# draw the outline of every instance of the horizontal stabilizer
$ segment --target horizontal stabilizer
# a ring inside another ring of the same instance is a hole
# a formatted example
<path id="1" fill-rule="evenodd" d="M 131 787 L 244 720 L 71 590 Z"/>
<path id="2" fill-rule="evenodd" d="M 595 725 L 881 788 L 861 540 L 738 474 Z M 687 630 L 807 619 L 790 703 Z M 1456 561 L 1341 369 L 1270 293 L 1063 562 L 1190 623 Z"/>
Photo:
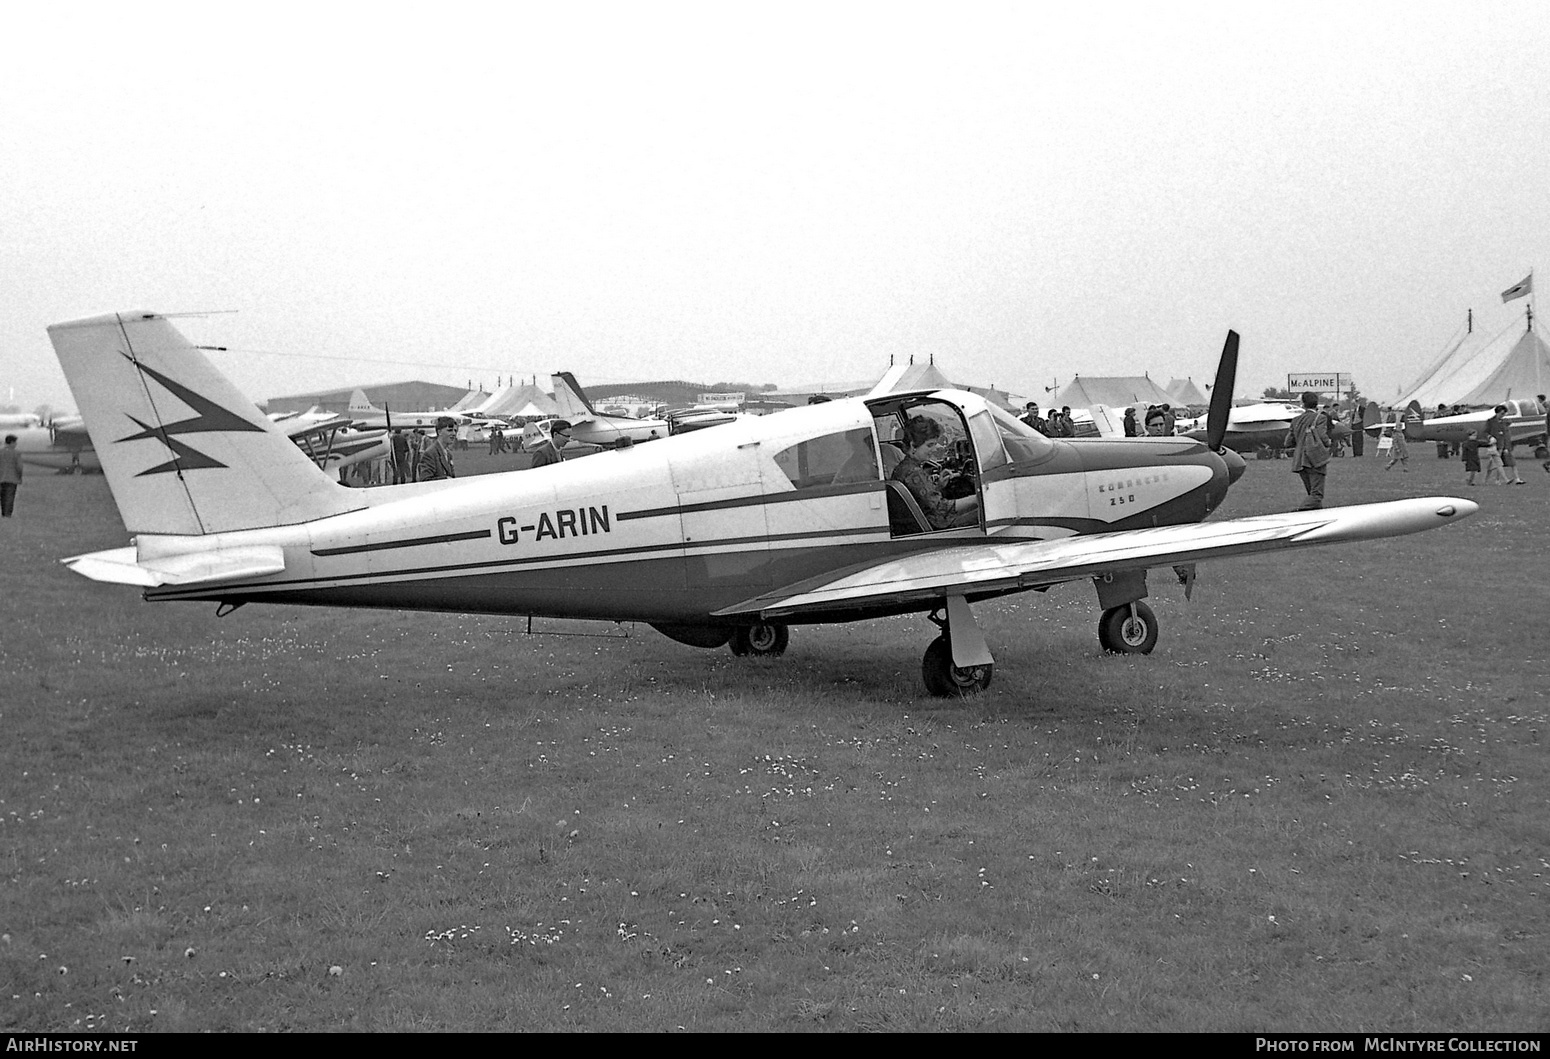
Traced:
<path id="1" fill-rule="evenodd" d="M 96 581 L 154 587 L 165 585 L 187 586 L 222 582 L 283 572 L 285 565 L 282 548 L 278 546 L 253 546 L 201 551 L 142 559 L 133 546 L 66 558 L 61 561 L 77 573 Z"/>

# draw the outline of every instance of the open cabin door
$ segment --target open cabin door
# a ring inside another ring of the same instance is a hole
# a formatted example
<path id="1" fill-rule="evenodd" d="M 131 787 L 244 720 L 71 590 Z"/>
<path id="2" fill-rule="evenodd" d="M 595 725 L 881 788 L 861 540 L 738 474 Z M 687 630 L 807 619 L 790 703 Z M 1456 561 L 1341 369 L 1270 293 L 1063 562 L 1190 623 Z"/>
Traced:
<path id="1" fill-rule="evenodd" d="M 978 446 L 965 411 L 953 402 L 927 394 L 889 396 L 868 402 L 880 447 L 883 479 L 886 485 L 891 535 L 897 538 L 930 533 L 957 536 L 979 536 L 984 532 L 985 507 L 979 481 L 980 465 Z M 916 461 L 925 469 L 929 484 L 917 481 L 914 491 L 906 487 L 902 479 L 915 477 L 897 470 L 909 452 L 906 431 L 914 418 L 934 421 L 943 443 L 931 451 L 927 460 Z M 978 503 L 966 517 L 950 517 L 939 502 L 974 496 Z M 998 439 L 986 451 L 993 461 L 1005 462 Z"/>
<path id="2" fill-rule="evenodd" d="M 974 450 L 981 501 L 981 524 L 989 535 L 1003 534 L 1016 528 L 1018 520 L 1018 483 L 1008 472 L 1009 459 L 1001 434 L 989 406 L 972 411 L 968 418 L 968 434 Z"/>

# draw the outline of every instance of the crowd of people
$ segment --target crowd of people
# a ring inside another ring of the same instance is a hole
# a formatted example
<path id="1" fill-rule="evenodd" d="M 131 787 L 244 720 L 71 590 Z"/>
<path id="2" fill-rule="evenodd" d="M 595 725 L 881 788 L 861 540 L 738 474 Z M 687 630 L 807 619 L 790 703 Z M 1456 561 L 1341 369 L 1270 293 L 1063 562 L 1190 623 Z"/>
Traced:
<path id="1" fill-rule="evenodd" d="M 1028 401 L 1020 420 L 1038 432 L 1050 437 L 1076 437 L 1075 426 L 1070 407 L 1064 406 L 1058 410 L 1052 408 L 1046 417 L 1041 414 L 1038 402 Z"/>
<path id="2" fill-rule="evenodd" d="M 470 426 L 457 424 L 451 417 L 441 417 L 431 435 L 420 429 L 393 432 L 388 454 L 374 460 L 364 461 L 339 470 L 341 484 L 366 487 L 438 480 L 457 477 L 454 453 L 469 450 L 472 439 Z M 571 439 L 571 424 L 564 420 L 553 420 L 550 426 L 550 436 L 527 450 L 532 468 L 561 461 L 561 452 Z M 519 438 L 507 437 L 504 430 L 497 427 L 488 433 L 489 455 L 524 452 Z"/>

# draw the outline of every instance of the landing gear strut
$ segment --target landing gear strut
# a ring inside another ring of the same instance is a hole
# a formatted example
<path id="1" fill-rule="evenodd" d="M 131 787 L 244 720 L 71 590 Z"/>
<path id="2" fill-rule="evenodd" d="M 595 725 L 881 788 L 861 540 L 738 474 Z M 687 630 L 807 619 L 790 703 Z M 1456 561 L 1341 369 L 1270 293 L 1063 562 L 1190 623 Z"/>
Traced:
<path id="1" fill-rule="evenodd" d="M 931 613 L 927 618 L 943 632 L 928 647 L 922 659 L 922 679 L 928 691 L 936 697 L 961 697 L 976 694 L 989 686 L 995 668 L 983 638 L 963 597 L 953 597 L 948 599 L 945 616 L 941 611 Z M 955 665 L 955 653 L 953 648 L 954 626 L 960 639 L 958 656 L 970 664 L 963 666 Z"/>
<path id="2" fill-rule="evenodd" d="M 757 623 L 750 626 L 739 626 L 733 632 L 730 643 L 732 654 L 740 656 L 778 656 L 783 654 L 789 643 L 789 630 L 786 625 L 777 623 Z"/>
<path id="3" fill-rule="evenodd" d="M 1148 605 L 1139 600 L 1131 603 L 1113 607 L 1104 611 L 1098 626 L 1098 636 L 1100 643 L 1107 652 L 1119 654 L 1150 654 L 1158 641 L 1158 624 L 1154 613 Z"/>

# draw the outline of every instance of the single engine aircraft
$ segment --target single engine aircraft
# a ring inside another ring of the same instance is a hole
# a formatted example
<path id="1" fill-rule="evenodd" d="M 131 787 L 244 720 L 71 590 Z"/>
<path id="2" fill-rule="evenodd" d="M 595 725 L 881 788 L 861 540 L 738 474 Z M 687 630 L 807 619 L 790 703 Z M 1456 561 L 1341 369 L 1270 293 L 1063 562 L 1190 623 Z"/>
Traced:
<path id="1" fill-rule="evenodd" d="M 1111 652 L 1148 653 L 1157 643 L 1158 623 L 1147 603 L 1147 571 L 1231 555 L 1391 536 L 1449 525 L 1478 510 L 1469 500 L 1441 496 L 1203 523 L 1245 468 L 1241 456 L 1221 448 L 1227 401 L 1214 405 L 1210 438 L 1049 439 L 968 391 L 926 390 L 830 401 L 531 470 L 362 490 L 342 488 L 295 447 L 165 317 L 136 310 L 50 326 L 49 335 L 91 433 L 132 544 L 62 560 L 89 579 L 140 586 L 147 601 L 215 601 L 219 615 L 252 601 L 644 622 L 678 642 L 745 655 L 778 655 L 787 647 L 790 624 L 842 622 L 900 613 L 924 613 L 942 632 L 925 651 L 921 673 L 930 692 L 946 696 L 976 692 L 990 684 L 994 661 L 970 607 L 976 601 L 1090 578 L 1102 609 L 1098 640 Z M 909 488 L 888 473 L 904 456 L 895 442 L 914 417 L 934 419 L 960 463 L 951 494 L 978 498 L 974 524 L 936 529 Z M 1225 399 L 1232 391 L 1239 340 L 1229 331 L 1214 391 Z"/>
<path id="2" fill-rule="evenodd" d="M 1461 444 L 1469 431 L 1476 431 L 1479 436 L 1484 437 L 1486 424 L 1494 414 L 1494 408 L 1427 419 L 1418 402 L 1412 401 L 1405 411 L 1404 432 L 1407 440 L 1418 442 L 1444 442 Z M 1527 444 L 1534 447 L 1536 457 L 1545 458 L 1540 452 L 1547 444 L 1547 410 L 1535 399 L 1505 399 L 1502 403 L 1507 409 L 1503 416 L 1511 445 Z"/>

